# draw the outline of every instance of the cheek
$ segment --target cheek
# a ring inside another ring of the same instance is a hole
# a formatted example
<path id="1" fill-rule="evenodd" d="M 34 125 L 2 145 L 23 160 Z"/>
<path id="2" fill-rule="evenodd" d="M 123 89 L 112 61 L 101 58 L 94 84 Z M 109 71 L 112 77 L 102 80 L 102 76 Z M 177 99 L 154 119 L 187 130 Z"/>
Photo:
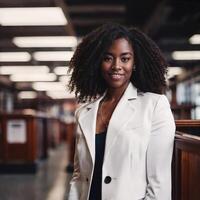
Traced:
<path id="1" fill-rule="evenodd" d="M 109 71 L 110 67 L 111 66 L 107 63 L 102 63 L 101 67 L 101 71 L 103 75 Z"/>
<path id="2" fill-rule="evenodd" d="M 132 77 L 131 76 L 133 72 L 133 65 L 129 65 L 131 66 L 127 66 L 126 71 L 128 77 Z"/>

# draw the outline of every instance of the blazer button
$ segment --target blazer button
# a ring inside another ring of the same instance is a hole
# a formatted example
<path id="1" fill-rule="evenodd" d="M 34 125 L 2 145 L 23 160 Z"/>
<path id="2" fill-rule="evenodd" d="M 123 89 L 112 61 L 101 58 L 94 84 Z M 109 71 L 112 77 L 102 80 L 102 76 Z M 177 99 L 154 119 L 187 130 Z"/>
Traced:
<path id="1" fill-rule="evenodd" d="M 110 176 L 106 176 L 104 180 L 104 183 L 109 184 L 111 181 L 112 180 Z"/>

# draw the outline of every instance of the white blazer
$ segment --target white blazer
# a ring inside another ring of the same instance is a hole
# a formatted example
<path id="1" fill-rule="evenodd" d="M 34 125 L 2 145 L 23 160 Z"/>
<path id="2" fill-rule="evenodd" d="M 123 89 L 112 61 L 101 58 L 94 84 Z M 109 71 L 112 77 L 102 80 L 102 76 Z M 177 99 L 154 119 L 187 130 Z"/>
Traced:
<path id="1" fill-rule="evenodd" d="M 175 130 L 175 125 L 173 116 L 171 112 L 169 103 L 166 96 L 148 92 L 144 93 L 140 92 L 130 83 L 115 109 L 110 120 L 107 132 L 104 159 L 102 171 L 102 200 L 137 200 L 141 199 L 148 200 L 171 200 L 171 164 Z M 70 186 L 71 184 L 68 200 L 88 200 L 95 160 L 95 138 L 96 120 L 99 103 L 103 97 L 100 98 L 89 104 L 82 106 L 76 113 L 78 127 L 76 141 L 76 148 L 74 164 L 74 171 Z M 109 177 L 109 182 L 105 181 L 105 177 Z"/>

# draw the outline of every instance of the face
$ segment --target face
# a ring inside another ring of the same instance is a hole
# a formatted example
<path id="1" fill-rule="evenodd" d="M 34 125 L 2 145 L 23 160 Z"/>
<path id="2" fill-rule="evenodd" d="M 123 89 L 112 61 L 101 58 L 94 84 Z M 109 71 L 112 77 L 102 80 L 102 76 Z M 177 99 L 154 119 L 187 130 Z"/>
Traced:
<path id="1" fill-rule="evenodd" d="M 133 54 L 133 49 L 130 43 L 124 38 L 121 38 L 114 41 L 105 54 L 102 62 L 101 69 L 103 77 L 107 83 L 109 88 L 123 88 L 127 86 L 130 81 L 130 78 L 132 73 L 134 61 Z"/>

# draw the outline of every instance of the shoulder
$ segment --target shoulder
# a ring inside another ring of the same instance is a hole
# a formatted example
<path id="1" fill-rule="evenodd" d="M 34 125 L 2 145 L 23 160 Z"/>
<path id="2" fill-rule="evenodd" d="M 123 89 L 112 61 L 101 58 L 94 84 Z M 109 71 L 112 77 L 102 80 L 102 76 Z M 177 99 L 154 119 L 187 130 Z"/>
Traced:
<path id="1" fill-rule="evenodd" d="M 88 103 L 81 103 L 81 105 L 80 103 L 78 107 L 75 111 L 75 115 L 76 121 L 78 119 L 81 113 L 87 106 L 88 105 L 90 104 Z"/>
<path id="2" fill-rule="evenodd" d="M 142 101 L 150 103 L 153 107 L 158 107 L 156 106 L 161 105 L 165 106 L 170 107 L 169 101 L 166 96 L 167 95 L 162 94 L 159 94 L 150 92 L 140 92 L 138 96 L 141 100 Z"/>

